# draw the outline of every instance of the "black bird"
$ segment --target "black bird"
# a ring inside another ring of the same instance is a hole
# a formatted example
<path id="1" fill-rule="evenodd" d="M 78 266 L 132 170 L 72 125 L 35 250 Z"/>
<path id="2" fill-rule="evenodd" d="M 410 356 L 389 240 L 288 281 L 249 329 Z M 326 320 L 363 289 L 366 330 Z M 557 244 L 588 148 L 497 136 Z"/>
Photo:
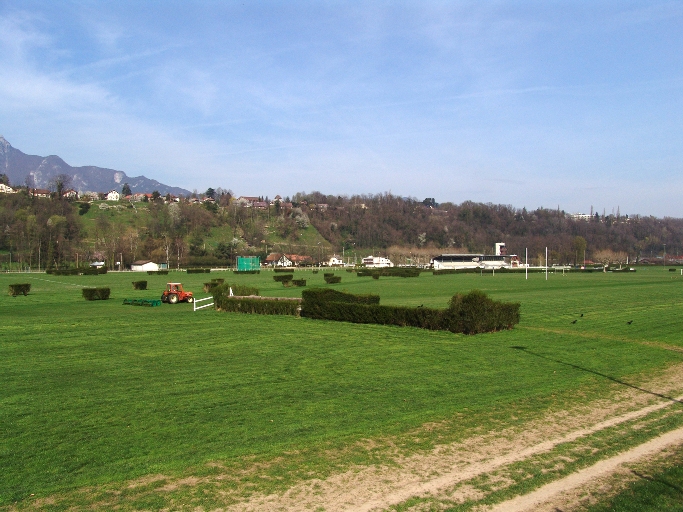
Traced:
<path id="1" fill-rule="evenodd" d="M 581 313 L 580 317 L 583 317 L 584 315 L 585 314 Z"/>
<path id="2" fill-rule="evenodd" d="M 633 320 L 630 320 L 628 321 L 627 322 L 628 325 L 632 324 Z"/>
<path id="3" fill-rule="evenodd" d="M 577 320 L 575 319 L 570 323 L 575 324 L 577 323 Z"/>
<path id="4" fill-rule="evenodd" d="M 421 308 L 423 307 L 423 304 L 420 305 L 416 307 Z"/>

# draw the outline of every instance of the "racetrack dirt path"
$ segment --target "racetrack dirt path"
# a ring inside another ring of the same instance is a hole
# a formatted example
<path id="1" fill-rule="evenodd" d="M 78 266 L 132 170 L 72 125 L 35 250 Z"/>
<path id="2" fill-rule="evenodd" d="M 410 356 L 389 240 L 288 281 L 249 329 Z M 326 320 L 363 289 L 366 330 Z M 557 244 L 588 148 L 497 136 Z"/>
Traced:
<path id="1" fill-rule="evenodd" d="M 621 465 L 637 461 L 641 459 L 661 452 L 672 445 L 683 444 L 683 428 L 669 432 L 609 459 L 603 460 L 594 465 L 574 473 L 566 477 L 543 486 L 532 492 L 501 503 L 490 509 L 490 512 L 521 512 L 546 510 L 541 506 L 558 495 L 586 484 L 596 479 L 610 474 L 617 470 Z M 555 511 L 557 507 L 550 504 L 548 510 Z"/>
<path id="2" fill-rule="evenodd" d="M 311 510 L 376 512 L 417 498 L 446 499 L 451 503 L 484 499 L 486 493 L 468 484 L 468 481 L 484 475 L 491 475 L 511 465 L 551 451 L 559 445 L 576 441 L 613 427 L 631 422 L 646 421 L 648 416 L 683 402 L 683 396 L 667 398 L 666 393 L 680 391 L 683 384 L 683 367 L 675 367 L 668 376 L 667 382 L 649 383 L 648 387 L 651 391 L 636 387 L 620 392 L 611 400 L 598 402 L 581 411 L 561 411 L 525 427 L 523 432 L 503 431 L 468 439 L 462 442 L 438 447 L 430 453 L 415 455 L 395 460 L 396 465 L 353 468 L 324 480 L 314 479 L 297 484 L 283 493 L 252 496 L 245 501 L 229 506 L 227 510 L 243 512 L 258 511 L 306 511 Z M 533 510 L 537 504 L 555 495 L 558 489 L 581 485 L 591 479 L 609 472 L 621 464 L 660 450 L 674 443 L 683 442 L 683 428 L 665 434 L 614 457 L 609 458 L 542 487 L 525 496 L 519 497 L 494 510 Z"/>

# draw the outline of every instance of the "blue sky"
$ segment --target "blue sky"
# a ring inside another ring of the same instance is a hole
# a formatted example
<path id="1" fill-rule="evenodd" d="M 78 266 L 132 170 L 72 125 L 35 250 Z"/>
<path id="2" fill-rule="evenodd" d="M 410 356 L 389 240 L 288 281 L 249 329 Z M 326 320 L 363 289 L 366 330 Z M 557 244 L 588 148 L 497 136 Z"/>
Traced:
<path id="1" fill-rule="evenodd" d="M 331 194 L 392 192 L 397 195 L 457 202 L 468 200 L 584 212 L 599 210 L 683 218 L 683 2 L 557 2 L 300 2 L 156 1 L 45 2 L 0 0 L 0 133 L 24 153 L 61 156 L 70 164 L 108 167 L 190 189 L 229 188 L 239 195 L 284 195 L 315 190 Z"/>

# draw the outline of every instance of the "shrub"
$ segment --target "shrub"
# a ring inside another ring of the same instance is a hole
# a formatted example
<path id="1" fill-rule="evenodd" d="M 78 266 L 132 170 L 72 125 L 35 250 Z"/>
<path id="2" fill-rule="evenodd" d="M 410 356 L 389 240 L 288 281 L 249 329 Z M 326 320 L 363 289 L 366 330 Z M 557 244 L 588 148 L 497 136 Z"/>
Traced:
<path id="1" fill-rule="evenodd" d="M 458 294 L 453 296 L 445 313 L 445 321 L 450 332 L 461 332 L 467 334 L 473 334 L 496 331 L 511 328 L 520 321 L 519 303 L 508 303 L 493 301 L 483 291 L 473 290 L 466 295 Z"/>
<path id="2" fill-rule="evenodd" d="M 134 281 L 132 282 L 134 290 L 146 290 L 147 288 L 147 281 L 142 280 L 140 281 Z"/>
<path id="3" fill-rule="evenodd" d="M 289 273 L 288 274 L 280 275 L 274 275 L 273 278 L 275 282 L 281 282 L 285 283 L 291 281 L 293 278 L 293 274 Z"/>
<path id="4" fill-rule="evenodd" d="M 378 280 L 379 280 L 380 274 L 378 273 L 373 273 L 372 276 L 373 279 Z"/>
<path id="5" fill-rule="evenodd" d="M 21 294 L 25 296 L 30 292 L 31 287 L 31 283 L 21 283 L 17 284 L 9 284 L 9 295 L 14 296 Z"/>
<path id="6" fill-rule="evenodd" d="M 230 289 L 232 289 L 234 296 L 258 296 L 260 291 L 256 288 L 238 284 L 233 284 L 225 283 L 213 287 L 208 291 L 214 296 L 214 303 L 217 303 L 230 297 Z"/>
<path id="7" fill-rule="evenodd" d="M 159 270 L 155 271 L 147 271 L 147 274 L 150 275 L 168 275 L 168 270 Z"/>
<path id="8" fill-rule="evenodd" d="M 204 273 L 210 273 L 212 269 L 208 268 L 189 268 L 186 270 L 187 274 Z"/>
<path id="9" fill-rule="evenodd" d="M 379 306 L 379 296 L 356 296 L 330 290 L 319 290 L 315 289 L 302 292 L 303 301 L 301 315 L 305 317 L 356 323 L 409 326 L 433 330 L 448 330 L 459 333 L 472 334 L 508 329 L 520 322 L 519 303 L 506 303 L 494 301 L 486 296 L 483 292 L 476 290 L 464 295 L 458 294 L 452 298 L 447 309 L 441 310 L 420 307 L 416 308 L 389 306 Z"/>
<path id="10" fill-rule="evenodd" d="M 294 268 L 288 267 L 284 268 L 273 268 L 274 272 L 287 272 L 292 273 L 294 272 Z"/>
<path id="11" fill-rule="evenodd" d="M 341 276 L 328 275 L 324 275 L 324 280 L 329 284 L 336 284 L 341 282 Z"/>
<path id="12" fill-rule="evenodd" d="M 109 299 L 110 295 L 110 288 L 106 287 L 99 288 L 83 288 L 82 293 L 83 297 L 87 300 L 91 301 L 96 300 L 105 300 Z"/>
<path id="13" fill-rule="evenodd" d="M 331 277 L 335 275 L 334 273 L 326 272 L 324 272 L 323 275 L 325 277 Z"/>
<path id="14" fill-rule="evenodd" d="M 346 272 L 351 273 L 355 272 L 354 271 L 354 269 L 352 268 L 348 268 L 347 267 Z"/>
<path id="15" fill-rule="evenodd" d="M 252 314 L 287 315 L 298 316 L 300 308 L 301 299 L 275 298 L 239 297 L 230 297 L 223 294 L 220 297 L 214 294 L 214 302 L 216 309 L 229 312 L 236 312 Z"/>
<path id="16" fill-rule="evenodd" d="M 225 280 L 223 278 L 219 278 L 217 279 L 213 279 L 209 282 L 204 284 L 203 288 L 204 292 L 209 293 L 210 293 L 213 288 L 215 287 L 223 284 Z"/>
<path id="17" fill-rule="evenodd" d="M 304 279 L 296 279 L 291 281 L 292 285 L 296 287 L 305 287 L 306 285 L 306 280 Z"/>
<path id="18" fill-rule="evenodd" d="M 380 276 L 389 277 L 419 277 L 421 270 L 413 267 L 385 267 L 387 268 L 373 269 L 362 269 L 357 272 L 358 277 L 372 277 L 377 280 Z"/>
<path id="19" fill-rule="evenodd" d="M 319 272 L 319 270 L 313 270 L 312 273 L 314 274 L 318 274 Z"/>
<path id="20" fill-rule="evenodd" d="M 238 274 L 260 274 L 260 270 L 233 270 L 233 273 Z"/>

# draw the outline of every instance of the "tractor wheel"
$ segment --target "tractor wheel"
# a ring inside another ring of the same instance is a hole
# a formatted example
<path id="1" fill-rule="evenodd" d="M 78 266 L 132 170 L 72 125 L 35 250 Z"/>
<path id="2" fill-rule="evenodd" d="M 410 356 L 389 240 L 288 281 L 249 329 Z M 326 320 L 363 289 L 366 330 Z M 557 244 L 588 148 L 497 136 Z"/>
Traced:
<path id="1" fill-rule="evenodd" d="M 195 299 L 191 296 L 188 296 L 186 300 L 187 300 L 188 303 L 192 303 L 194 300 Z"/>
<path id="2" fill-rule="evenodd" d="M 167 302 L 167 299 L 165 294 L 162 294 L 161 299 L 159 299 L 163 302 Z"/>
<path id="3" fill-rule="evenodd" d="M 176 304 L 178 301 L 178 295 L 174 294 L 170 294 L 168 297 L 168 299 L 169 303 L 174 304 Z"/>

